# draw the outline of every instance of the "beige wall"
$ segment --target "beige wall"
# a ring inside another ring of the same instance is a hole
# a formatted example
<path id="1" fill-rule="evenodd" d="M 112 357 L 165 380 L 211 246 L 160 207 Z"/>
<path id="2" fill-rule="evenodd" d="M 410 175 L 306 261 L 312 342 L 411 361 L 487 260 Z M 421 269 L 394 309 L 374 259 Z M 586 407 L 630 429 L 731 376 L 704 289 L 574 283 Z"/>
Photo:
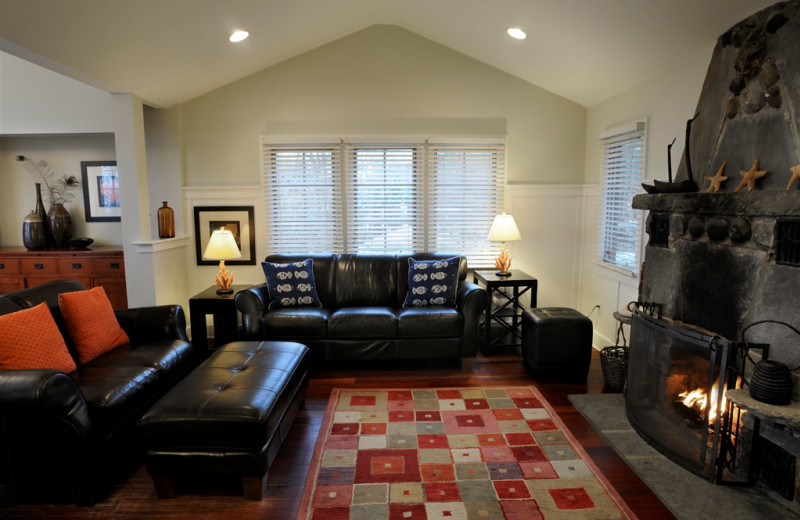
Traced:
<path id="1" fill-rule="evenodd" d="M 181 105 L 181 115 L 185 181 L 188 188 L 242 184 L 242 197 L 261 183 L 260 136 L 265 134 L 349 136 L 360 135 L 434 134 L 469 135 L 507 133 L 507 181 L 518 184 L 580 185 L 584 180 L 586 108 L 396 26 L 374 26 L 257 73 Z M 561 286 L 560 279 L 575 277 L 557 261 L 545 262 L 567 272 L 543 272 L 541 276 L 552 279 L 551 291 L 556 294 L 572 294 L 571 288 Z M 260 266 L 235 266 L 238 283 L 263 283 Z M 263 210 L 256 205 L 257 259 L 264 258 L 266 252 Z M 191 274 L 190 288 L 204 288 L 214 276 L 209 268 L 195 268 Z M 559 222 L 559 214 L 532 212 L 524 216 Z M 514 244 L 521 261 L 527 248 L 536 248 L 536 241 Z M 187 233 L 193 233 L 187 213 Z M 528 223 L 520 223 L 521 228 L 536 228 Z M 191 250 L 188 261 L 195 261 Z"/>
<path id="2" fill-rule="evenodd" d="M 506 128 L 508 148 L 509 210 L 520 213 L 523 240 L 509 245 L 516 265 L 540 278 L 540 306 L 572 306 L 588 314 L 594 304 L 602 304 L 601 316 L 594 315 L 598 347 L 613 338 L 614 324 L 610 313 L 636 296 L 636 282 L 594 264 L 598 194 L 594 186 L 600 177 L 600 150 L 595 136 L 607 127 L 638 118 L 648 118 L 647 178 L 666 178 L 666 145 L 676 136 L 672 163 L 677 167 L 682 152 L 685 121 L 693 114 L 712 49 L 677 69 L 588 109 L 395 26 L 375 26 L 255 74 L 166 111 L 154 111 L 145 115 L 150 196 L 144 208 L 152 212 L 166 192 L 178 215 L 183 214 L 185 235 L 192 235 L 191 208 L 172 203 L 178 184 L 183 185 L 183 201 L 207 205 L 237 203 L 246 200 L 256 205 L 257 259 L 266 255 L 262 208 L 258 208 L 261 162 L 259 137 L 265 133 L 333 134 L 423 132 L 472 134 Z M 105 136 L 0 136 L 0 246 L 21 244 L 21 220 L 33 204 L 32 183 L 12 158 L 20 153 L 66 163 L 103 158 L 115 152 L 114 135 Z M 195 266 L 193 240 L 165 253 L 173 264 L 183 255 L 188 281 L 185 298 L 212 282 L 215 269 Z M 120 243 L 119 225 L 90 229 L 84 221 L 75 232 L 95 237 L 101 243 Z M 263 277 L 258 266 L 236 266 L 237 283 L 258 283 Z M 180 272 L 171 272 L 170 278 L 180 278 Z M 147 226 L 153 231 L 152 214 Z M 226 190 L 212 189 L 225 184 Z"/>
<path id="3" fill-rule="evenodd" d="M 484 119 L 505 119 L 508 133 L 508 181 L 547 183 L 581 183 L 583 179 L 586 111 L 583 107 L 396 26 L 374 26 L 247 77 L 182 105 L 186 182 L 190 186 L 230 183 L 260 183 L 261 160 L 258 137 L 274 126 L 316 128 L 323 132 L 347 133 L 368 129 L 372 132 L 393 133 L 392 123 L 423 119 L 445 120 Z"/>
<path id="4" fill-rule="evenodd" d="M 22 220 L 35 207 L 35 196 L 34 179 L 23 166 L 23 163 L 15 161 L 16 155 L 23 155 L 35 161 L 47 160 L 58 178 L 62 175 L 73 175 L 81 179 L 81 161 L 116 160 L 114 134 L 91 134 L 87 135 L 62 135 L 0 136 L 0 246 L 22 246 Z M 84 208 L 83 185 L 70 192 L 76 196 L 66 205 L 73 221 L 73 237 L 92 237 L 97 245 L 120 245 L 120 222 L 86 222 Z M 45 199 L 45 208 L 50 207 Z"/>

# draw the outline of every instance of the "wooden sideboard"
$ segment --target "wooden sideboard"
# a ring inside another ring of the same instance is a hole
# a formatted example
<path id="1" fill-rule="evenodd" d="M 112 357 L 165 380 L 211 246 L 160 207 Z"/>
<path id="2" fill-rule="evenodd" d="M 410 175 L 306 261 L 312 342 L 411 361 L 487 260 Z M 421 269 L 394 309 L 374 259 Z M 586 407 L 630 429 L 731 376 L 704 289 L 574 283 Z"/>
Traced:
<path id="1" fill-rule="evenodd" d="M 127 309 L 127 298 L 124 259 L 122 250 L 113 246 L 99 246 L 91 249 L 79 250 L 27 250 L 21 247 L 0 247 L 0 294 L 6 293 L 34 286 L 46 282 L 59 279 L 74 279 L 80 281 L 88 288 L 103 286 L 114 309 Z"/>

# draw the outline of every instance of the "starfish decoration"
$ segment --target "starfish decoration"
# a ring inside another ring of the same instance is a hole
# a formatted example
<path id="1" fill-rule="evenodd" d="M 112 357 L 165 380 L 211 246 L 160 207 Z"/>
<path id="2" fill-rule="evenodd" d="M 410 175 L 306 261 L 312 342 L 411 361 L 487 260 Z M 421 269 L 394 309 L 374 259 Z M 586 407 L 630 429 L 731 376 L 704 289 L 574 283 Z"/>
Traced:
<path id="1" fill-rule="evenodd" d="M 717 173 L 714 177 L 705 176 L 705 179 L 709 180 L 710 184 L 706 192 L 710 192 L 713 188 L 715 192 L 718 192 L 720 188 L 722 182 L 726 181 L 729 178 L 723 175 L 724 169 L 726 165 L 726 161 L 723 161 Z"/>
<path id="2" fill-rule="evenodd" d="M 734 191 L 738 193 L 746 184 L 748 191 L 752 191 L 755 185 L 755 181 L 769 173 L 765 170 L 758 170 L 759 166 L 759 160 L 756 158 L 753 165 L 749 171 L 740 171 L 740 174 L 743 178 L 740 183 Z"/>
<path id="3" fill-rule="evenodd" d="M 791 168 L 791 170 L 793 174 L 788 183 L 786 190 L 789 190 L 793 185 L 796 181 L 800 180 L 800 163 L 796 166 Z"/>

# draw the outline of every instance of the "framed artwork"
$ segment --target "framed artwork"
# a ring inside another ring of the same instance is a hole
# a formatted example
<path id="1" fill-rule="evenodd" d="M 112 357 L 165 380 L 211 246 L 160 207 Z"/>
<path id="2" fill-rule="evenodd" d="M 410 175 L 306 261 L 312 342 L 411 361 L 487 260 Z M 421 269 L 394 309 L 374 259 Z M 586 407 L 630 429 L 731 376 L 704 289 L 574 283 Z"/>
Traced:
<path id="1" fill-rule="evenodd" d="M 85 218 L 87 222 L 121 222 L 120 197 L 117 165 L 116 161 L 81 161 L 81 169 L 85 211 Z"/>
<path id="2" fill-rule="evenodd" d="M 255 265 L 255 247 L 254 206 L 194 206 L 194 227 L 197 265 L 218 265 L 219 260 L 204 259 L 202 255 L 207 245 L 212 232 L 221 227 L 231 231 L 242 254 L 241 259 L 225 260 L 226 265 Z"/>

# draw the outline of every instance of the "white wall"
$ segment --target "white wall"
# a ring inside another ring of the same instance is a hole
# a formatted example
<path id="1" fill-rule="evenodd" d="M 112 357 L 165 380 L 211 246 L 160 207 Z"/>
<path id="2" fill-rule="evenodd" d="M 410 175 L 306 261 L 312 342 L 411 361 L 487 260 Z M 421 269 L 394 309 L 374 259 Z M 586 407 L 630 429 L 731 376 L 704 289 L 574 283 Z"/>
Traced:
<path id="1" fill-rule="evenodd" d="M 595 263 L 599 212 L 602 153 L 598 135 L 607 128 L 636 119 L 647 119 L 645 178 L 667 180 L 667 145 L 677 138 L 672 148 L 673 174 L 676 170 L 683 153 L 686 123 L 694 114 L 713 50 L 710 46 L 707 51 L 687 61 L 684 67 L 666 72 L 660 76 L 590 108 L 588 112 L 586 136 L 586 201 L 584 251 L 581 273 L 579 309 L 588 313 L 596 304 L 602 306 L 599 315 L 596 310 L 592 316 L 595 326 L 595 346 L 600 348 L 614 343 L 614 335 L 617 324 L 611 314 L 638 298 L 638 279 L 623 275 Z M 647 235 L 643 233 L 642 242 L 646 241 Z"/>

